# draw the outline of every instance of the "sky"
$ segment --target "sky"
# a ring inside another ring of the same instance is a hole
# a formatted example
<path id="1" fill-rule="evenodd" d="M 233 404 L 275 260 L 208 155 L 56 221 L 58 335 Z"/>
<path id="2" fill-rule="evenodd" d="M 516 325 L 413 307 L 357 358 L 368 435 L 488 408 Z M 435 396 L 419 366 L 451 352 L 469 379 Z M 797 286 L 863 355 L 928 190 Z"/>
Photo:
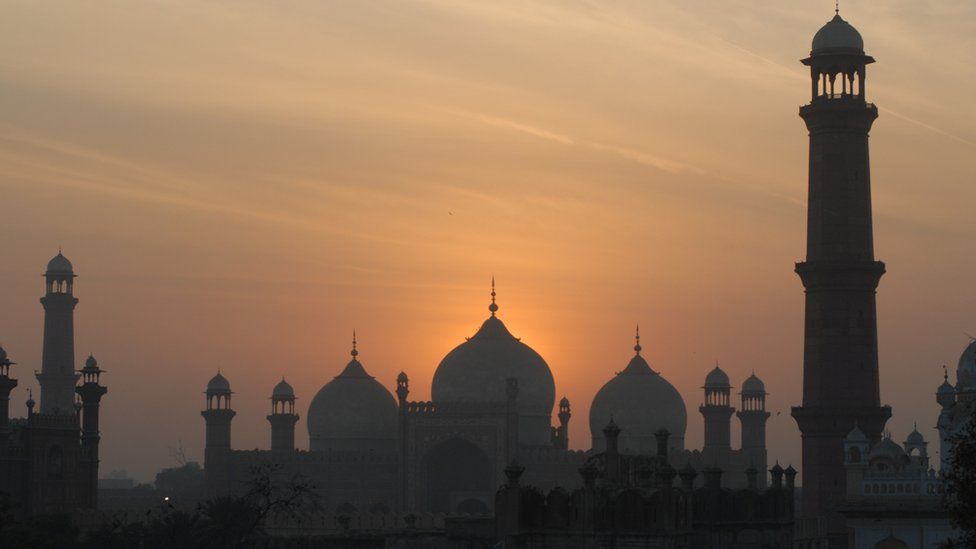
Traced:
<path id="1" fill-rule="evenodd" d="M 440 360 L 486 319 L 491 275 L 496 276 L 500 319 L 549 362 L 559 394 L 572 402 L 570 446 L 589 448 L 588 407 L 596 391 L 631 359 L 635 324 L 640 323 L 644 356 L 681 392 L 689 412 L 687 447 L 701 447 L 702 379 L 718 360 L 737 387 L 754 370 L 768 386 L 770 460 L 799 465 L 800 436 L 788 409 L 800 403 L 804 291 L 792 268 L 805 254 L 807 134 L 797 108 L 809 100 L 808 71 L 800 64 L 817 29 L 833 16 L 833 2 L 821 0 L 601 0 L 192 1 L 38 2 L 1 0 L 0 38 L 0 343 L 17 363 L 11 413 L 20 416 L 41 355 L 43 268 L 60 246 L 76 266 L 76 360 L 95 353 L 109 389 L 102 405 L 101 474 L 122 468 L 143 482 L 174 462 L 174 448 L 202 462 L 204 387 L 218 369 L 231 381 L 234 397 L 233 445 L 242 449 L 269 447 L 268 396 L 283 375 L 296 389 L 302 416 L 316 391 L 346 365 L 353 328 L 366 370 L 391 389 L 400 370 L 411 376 L 411 399 L 428 399 L 431 376 Z M 902 441 L 915 423 L 929 441 L 935 441 L 935 389 L 976 331 L 973 245 L 976 195 L 975 4 L 969 0 L 844 0 L 840 13 L 859 29 L 877 63 L 869 67 L 868 96 L 881 109 L 871 137 L 876 255 L 889 266 L 878 293 L 882 401 L 894 407 L 888 428 Z M 307 449 L 304 416 L 295 438 Z"/>

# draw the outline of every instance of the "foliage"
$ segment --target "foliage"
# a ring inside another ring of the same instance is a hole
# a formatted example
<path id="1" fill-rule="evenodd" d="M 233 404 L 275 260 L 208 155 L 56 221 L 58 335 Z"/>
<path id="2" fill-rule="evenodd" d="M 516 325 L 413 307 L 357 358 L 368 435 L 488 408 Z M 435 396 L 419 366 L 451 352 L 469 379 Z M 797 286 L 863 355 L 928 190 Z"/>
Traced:
<path id="1" fill-rule="evenodd" d="M 973 413 L 959 433 L 951 437 L 952 449 L 950 456 L 950 467 L 945 476 L 945 484 L 946 504 L 953 526 L 961 531 L 960 541 L 967 547 L 976 547 L 976 413 Z"/>
<path id="2" fill-rule="evenodd" d="M 176 547 L 194 549 L 264 547 L 268 539 L 266 529 L 270 522 L 281 520 L 297 520 L 319 509 L 310 484 L 299 477 L 282 478 L 281 467 L 269 465 L 252 468 L 250 480 L 243 484 L 243 494 L 222 496 L 206 501 L 191 512 L 183 511 L 165 503 L 157 510 L 135 517 L 124 515 L 116 516 L 81 536 L 67 515 L 40 515 L 24 521 L 17 521 L 15 510 L 0 493 L 0 547 L 19 547 L 68 549 L 75 548 L 123 549 L 133 547 L 149 549 L 167 549 Z"/>
<path id="3" fill-rule="evenodd" d="M 204 494 L 205 486 L 204 471 L 197 462 L 188 462 L 179 466 L 160 470 L 155 477 L 155 485 L 160 494 L 171 498 L 175 502 L 195 504 L 201 500 Z"/>

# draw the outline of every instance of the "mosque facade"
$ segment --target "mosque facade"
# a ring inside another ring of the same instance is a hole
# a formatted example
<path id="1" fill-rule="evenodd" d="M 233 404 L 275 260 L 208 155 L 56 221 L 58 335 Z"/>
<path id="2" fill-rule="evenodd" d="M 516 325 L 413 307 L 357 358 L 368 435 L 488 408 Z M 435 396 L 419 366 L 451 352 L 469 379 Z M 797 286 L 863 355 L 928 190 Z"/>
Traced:
<path id="1" fill-rule="evenodd" d="M 48 264 L 45 274 L 45 295 L 40 299 L 45 311 L 41 370 L 36 375 L 40 385 L 40 402 L 39 407 L 30 394 L 26 402 L 26 417 L 10 418 L 10 396 L 19 381 L 11 376 L 15 365 L 4 349 L 0 348 L 0 493 L 9 497 L 14 513 L 25 516 L 47 513 L 79 512 L 96 508 L 100 434 L 99 429 L 99 402 L 108 390 L 100 381 L 101 370 L 96 359 L 90 355 L 81 370 L 74 370 L 73 311 L 79 300 L 74 296 L 74 272 L 71 262 L 59 252 Z"/>
<path id="2" fill-rule="evenodd" d="M 573 410 L 565 397 L 556 402 L 555 380 L 545 359 L 509 331 L 499 316 L 493 288 L 489 314 L 475 334 L 446 354 L 433 376 L 430 401 L 410 401 L 410 378 L 401 372 L 389 389 L 367 372 L 354 336 L 350 362 L 315 394 L 307 410 L 308 451 L 295 448 L 295 429 L 298 419 L 295 390 L 283 379 L 271 391 L 270 446 L 268 450 L 234 450 L 231 444 L 232 392 L 228 379 L 220 372 L 207 384 L 204 417 L 206 429 L 205 470 L 209 495 L 234 492 L 257 464 L 276 464 L 281 475 L 302 475 L 320 490 L 327 510 L 367 512 L 403 511 L 480 514 L 493 511 L 497 487 L 506 483 L 505 468 L 515 462 L 524 469 L 521 482 L 543 489 L 574 489 L 582 483 L 579 471 L 589 457 L 605 451 L 604 428 L 611 422 L 620 429 L 619 452 L 630 457 L 657 453 L 656 433 L 663 429 L 669 433 L 668 457 L 672 462 L 701 470 L 712 468 L 726 471 L 724 486 L 745 489 L 748 470 L 767 471 L 765 386 L 754 374 L 743 382 L 738 413 L 733 406 L 733 388 L 727 375 L 717 366 L 705 377 L 703 402 L 699 409 L 705 423 L 705 443 L 703 449 L 685 449 L 687 411 L 683 398 L 661 373 L 652 369 L 642 354 L 638 332 L 632 359 L 595 394 L 589 418 L 593 446 L 587 450 L 570 449 L 568 432 Z M 732 449 L 730 429 L 733 414 L 742 424 L 742 448 Z M 762 474 L 756 485 L 766 488 L 766 474 Z"/>

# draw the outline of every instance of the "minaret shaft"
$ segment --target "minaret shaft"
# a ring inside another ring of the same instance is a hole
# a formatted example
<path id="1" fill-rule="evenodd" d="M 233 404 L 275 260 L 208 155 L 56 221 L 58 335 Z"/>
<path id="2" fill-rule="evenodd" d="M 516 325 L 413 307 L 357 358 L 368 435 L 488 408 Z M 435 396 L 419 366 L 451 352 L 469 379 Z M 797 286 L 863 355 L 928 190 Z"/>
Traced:
<path id="1" fill-rule="evenodd" d="M 73 313 L 78 301 L 73 295 L 73 281 L 75 276 L 70 269 L 70 263 L 60 254 L 49 264 L 46 276 L 46 294 L 40 300 L 44 310 L 44 329 L 41 371 L 37 375 L 41 391 L 40 396 L 40 412 L 44 414 L 72 414 L 75 397 L 75 388 L 79 375 L 75 372 L 74 351 Z M 52 268 L 60 258 L 64 261 Z"/>
<path id="2" fill-rule="evenodd" d="M 846 494 L 843 440 L 849 431 L 858 425 L 871 440 L 878 440 L 891 410 L 880 405 L 876 296 L 876 289 L 886 267 L 874 257 L 868 136 L 878 110 L 864 99 L 865 66 L 873 61 L 855 41 L 848 45 L 829 44 L 819 50 L 817 37 L 813 54 L 803 62 L 811 67 L 813 99 L 799 111 L 809 130 L 809 176 L 807 258 L 795 266 L 805 288 L 803 387 L 803 405 L 792 409 L 803 438 L 803 517 L 826 517 L 829 532 L 840 535 L 844 522 L 835 510 Z M 837 18 L 829 24 L 844 29 L 847 23 Z"/>

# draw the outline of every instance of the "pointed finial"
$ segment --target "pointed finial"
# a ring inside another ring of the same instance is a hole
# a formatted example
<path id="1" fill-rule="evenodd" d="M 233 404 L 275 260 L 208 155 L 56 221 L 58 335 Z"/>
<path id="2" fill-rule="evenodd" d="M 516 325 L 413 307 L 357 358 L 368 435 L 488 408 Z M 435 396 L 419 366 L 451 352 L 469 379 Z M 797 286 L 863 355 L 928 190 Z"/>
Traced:
<path id="1" fill-rule="evenodd" d="M 496 302 L 495 281 L 494 275 L 492 276 L 491 283 L 491 303 L 489 306 L 489 310 L 493 318 L 498 309 Z"/>
<path id="2" fill-rule="evenodd" d="M 947 371 L 947 367 L 944 363 L 943 367 L 944 373 L 944 382 L 947 383 L 948 383 L 948 376 Z"/>
<path id="3" fill-rule="evenodd" d="M 352 345 L 351 355 L 354 359 L 358 356 L 357 343 L 356 332 L 354 328 L 353 332 Z"/>
<path id="4" fill-rule="evenodd" d="M 640 341 L 639 322 L 636 327 L 635 338 L 635 344 L 634 349 L 637 355 L 640 355 L 642 348 Z"/>
<path id="5" fill-rule="evenodd" d="M 835 15 L 839 15 L 839 0 L 835 0 Z"/>

